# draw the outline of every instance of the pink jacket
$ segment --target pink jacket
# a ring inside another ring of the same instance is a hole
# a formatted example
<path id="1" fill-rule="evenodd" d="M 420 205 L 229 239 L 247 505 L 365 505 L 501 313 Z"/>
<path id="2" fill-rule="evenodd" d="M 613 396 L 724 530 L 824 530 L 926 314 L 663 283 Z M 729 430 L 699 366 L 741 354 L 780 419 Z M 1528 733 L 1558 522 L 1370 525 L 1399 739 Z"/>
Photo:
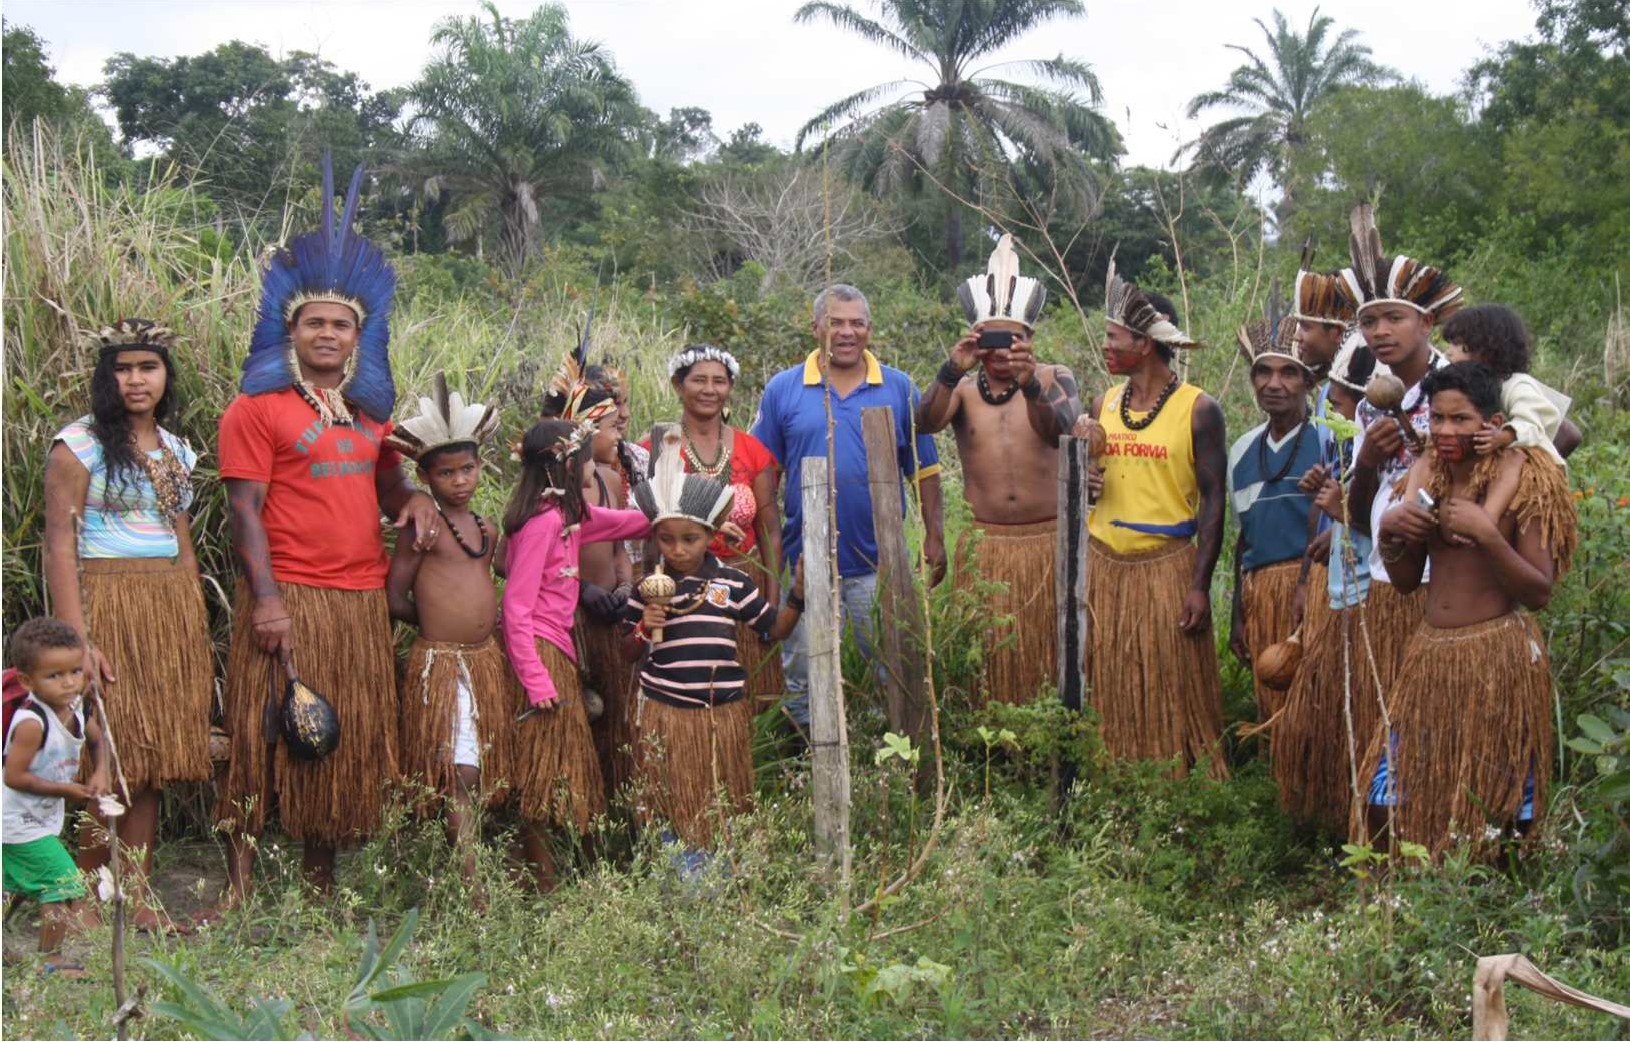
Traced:
<path id="1" fill-rule="evenodd" d="M 641 511 L 587 507 L 581 524 L 563 535 L 563 515 L 551 505 L 531 518 L 508 542 L 506 583 L 502 599 L 504 638 L 512 665 L 533 706 L 551 703 L 557 698 L 556 687 L 536 648 L 537 638 L 546 639 L 576 662 L 571 630 L 580 589 L 578 574 L 579 552 L 582 544 L 648 536 L 651 524 Z"/>

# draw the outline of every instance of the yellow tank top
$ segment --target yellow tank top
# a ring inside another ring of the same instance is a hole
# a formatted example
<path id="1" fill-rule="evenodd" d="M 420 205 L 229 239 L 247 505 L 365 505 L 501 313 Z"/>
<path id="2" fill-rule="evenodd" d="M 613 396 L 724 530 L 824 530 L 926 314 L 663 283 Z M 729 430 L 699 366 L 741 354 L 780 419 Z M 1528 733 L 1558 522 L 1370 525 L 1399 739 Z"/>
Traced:
<path id="1" fill-rule="evenodd" d="M 1171 396 L 1151 425 L 1141 430 L 1129 430 L 1121 421 L 1119 403 L 1128 386 L 1124 383 L 1106 393 L 1097 418 L 1107 433 L 1107 447 L 1099 462 L 1104 472 L 1104 488 L 1088 519 L 1088 532 L 1115 553 L 1132 554 L 1163 548 L 1173 539 L 1188 540 L 1195 534 L 1199 493 L 1193 453 L 1192 412 L 1201 392 L 1197 387 L 1184 383 Z M 1131 417 L 1140 418 L 1148 414 L 1132 412 Z"/>

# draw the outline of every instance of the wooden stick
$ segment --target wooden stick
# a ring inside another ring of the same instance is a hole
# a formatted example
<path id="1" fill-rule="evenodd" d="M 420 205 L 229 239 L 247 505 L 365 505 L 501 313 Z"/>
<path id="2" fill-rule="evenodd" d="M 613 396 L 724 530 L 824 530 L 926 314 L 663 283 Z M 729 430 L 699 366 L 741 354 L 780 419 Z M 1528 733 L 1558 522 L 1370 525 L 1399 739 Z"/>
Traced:
<path id="1" fill-rule="evenodd" d="M 1060 699 L 1068 708 L 1079 711 L 1084 701 L 1084 656 L 1088 647 L 1089 621 L 1086 605 L 1088 556 L 1086 523 L 1089 504 L 1087 470 L 1089 461 L 1087 441 L 1064 435 L 1059 441 L 1058 512 L 1055 581 L 1056 602 L 1058 610 L 1057 650 L 1057 686 Z"/>
<path id="2" fill-rule="evenodd" d="M 884 406 L 862 409 L 862 433 L 867 456 L 868 479 L 877 552 L 878 596 L 881 621 L 879 647 L 884 659 L 887 714 L 891 730 L 910 737 L 914 745 L 921 745 L 927 725 L 925 686 L 928 668 L 924 647 L 924 611 L 913 584 L 913 571 L 903 526 L 904 506 L 893 408 Z"/>
<path id="3" fill-rule="evenodd" d="M 1472 1010 L 1474 1039 L 1501 1042 L 1508 1037 L 1509 1018 L 1504 999 L 1504 984 L 1508 979 L 1554 1001 L 1606 1013 L 1630 1021 L 1630 1007 L 1584 993 L 1548 976 L 1519 952 L 1479 958 L 1474 977 Z"/>
<path id="4" fill-rule="evenodd" d="M 807 457 L 802 461 L 801 490 L 804 520 L 804 564 L 806 612 L 802 620 L 808 669 L 813 799 L 817 853 L 831 866 L 836 865 L 842 894 L 847 895 L 851 868 L 849 836 L 850 782 L 848 746 L 839 657 L 839 619 L 835 595 L 840 580 L 830 558 L 815 552 L 829 543 L 830 535 L 826 498 L 829 490 L 827 461 L 820 457 Z"/>

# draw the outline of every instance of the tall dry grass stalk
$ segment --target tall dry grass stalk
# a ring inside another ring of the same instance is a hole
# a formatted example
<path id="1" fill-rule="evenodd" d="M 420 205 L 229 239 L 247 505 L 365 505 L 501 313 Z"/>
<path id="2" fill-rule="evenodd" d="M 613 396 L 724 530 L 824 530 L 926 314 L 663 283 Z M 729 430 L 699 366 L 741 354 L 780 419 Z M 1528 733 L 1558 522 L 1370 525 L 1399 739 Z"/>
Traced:
<path id="1" fill-rule="evenodd" d="M 209 205 L 161 165 L 147 169 L 143 187 L 109 178 L 89 144 L 36 125 L 31 134 L 15 134 L 4 160 L 4 299 L 3 564 L 5 632 L 46 609 L 41 567 L 44 463 L 54 431 L 89 410 L 88 382 L 97 357 L 85 337 L 121 317 L 146 316 L 176 328 L 184 338 L 176 354 L 181 409 L 176 428 L 201 454 L 192 529 L 207 583 L 217 636 L 224 639 L 232 570 L 223 494 L 215 470 L 216 423 L 235 391 L 260 293 L 256 258 L 265 244 L 234 245 L 219 236 Z M 563 354 L 573 345 L 591 302 L 579 289 L 546 273 L 520 286 L 509 305 L 437 299 L 405 292 L 392 320 L 392 354 L 401 414 L 417 409 L 412 396 L 428 388 L 434 371 L 445 368 L 454 387 L 503 406 L 503 439 L 518 438 L 537 415 L 540 393 Z M 614 360 L 630 377 L 635 431 L 678 412 L 664 363 L 684 339 L 639 294 L 605 291 L 596 302 L 594 358 Z M 513 463 L 495 446 L 481 503 L 498 510 L 513 480 Z M 415 257 L 399 260 L 403 287 L 412 288 Z"/>

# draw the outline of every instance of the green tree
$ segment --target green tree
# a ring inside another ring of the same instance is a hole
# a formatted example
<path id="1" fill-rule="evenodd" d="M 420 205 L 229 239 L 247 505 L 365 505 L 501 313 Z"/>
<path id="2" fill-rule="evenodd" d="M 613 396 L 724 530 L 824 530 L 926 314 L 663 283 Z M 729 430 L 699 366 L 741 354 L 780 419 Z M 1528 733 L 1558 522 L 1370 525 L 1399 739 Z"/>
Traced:
<path id="1" fill-rule="evenodd" d="M 1299 185 L 1288 175 L 1305 140 L 1307 121 L 1319 104 L 1345 87 L 1390 82 L 1397 74 L 1371 61 L 1371 48 L 1358 42 L 1358 31 L 1349 28 L 1329 39 L 1335 21 L 1315 8 L 1303 33 L 1297 33 L 1278 9 L 1272 12 L 1273 28 L 1254 18 L 1267 44 L 1264 54 L 1234 43 L 1227 46 L 1245 56 L 1246 61 L 1234 69 L 1224 89 L 1202 93 L 1191 99 L 1187 112 L 1190 119 L 1220 107 L 1245 112 L 1208 127 L 1192 147 L 1201 166 L 1222 172 L 1244 184 L 1263 171 L 1284 191 L 1281 215 L 1291 212 Z"/>
<path id="2" fill-rule="evenodd" d="M 98 137 L 111 143 L 110 135 L 91 109 L 86 91 L 61 85 L 54 79 L 55 69 L 48 64 L 45 52 L 45 43 L 31 27 L 4 24 L 0 50 L 3 54 L 3 68 L 0 72 L 0 108 L 4 111 L 5 133 L 8 140 L 13 127 L 26 127 L 37 118 L 61 124 L 72 123 L 92 130 Z"/>
<path id="3" fill-rule="evenodd" d="M 857 183 L 879 195 L 930 195 L 944 214 L 944 261 L 953 272 L 962 264 L 964 207 L 929 191 L 936 179 L 944 188 L 992 209 L 1003 209 L 1019 190 L 1014 177 L 1020 172 L 1045 174 L 1048 187 L 1079 203 L 1089 201 L 1093 159 L 1108 160 L 1122 152 L 1120 136 L 1111 122 L 1094 108 L 1101 102 L 1100 84 L 1088 64 L 1063 57 L 978 66 L 979 62 L 1052 18 L 1084 16 L 1081 0 L 880 0 L 884 20 L 870 19 L 850 6 L 816 0 L 798 9 L 796 22 L 824 20 L 928 68 L 926 81 L 902 79 L 871 86 L 832 103 L 810 120 L 798 133 L 797 148 L 818 133 L 839 167 Z M 1040 86 L 985 74 L 1005 64 L 1043 81 Z"/>
<path id="4" fill-rule="evenodd" d="M 409 92 L 419 111 L 413 124 L 425 152 L 416 162 L 423 166 L 427 194 L 452 196 L 446 226 L 454 241 L 475 241 L 479 252 L 488 235 L 496 237 L 498 260 L 506 271 L 517 274 L 536 250 L 547 209 L 554 206 L 557 216 L 586 197 L 598 180 L 636 155 L 630 141 L 647 118 L 629 82 L 618 72 L 609 52 L 600 44 L 571 36 L 565 6 L 546 4 L 521 21 L 503 17 L 489 0 L 481 16 L 447 18 L 437 25 L 431 41 L 443 48 Z"/>
<path id="5" fill-rule="evenodd" d="M 119 53 L 107 62 L 101 92 L 111 105 L 126 146 L 138 143 L 154 146 L 200 182 L 208 193 L 242 224 L 274 220 L 281 214 L 285 197 L 301 198 L 318 179 L 321 154 L 330 149 L 341 172 L 391 146 L 400 103 L 392 92 L 372 94 L 360 79 L 309 53 L 294 52 L 282 59 L 274 58 L 262 47 L 233 40 L 201 55 L 161 58 Z"/>

